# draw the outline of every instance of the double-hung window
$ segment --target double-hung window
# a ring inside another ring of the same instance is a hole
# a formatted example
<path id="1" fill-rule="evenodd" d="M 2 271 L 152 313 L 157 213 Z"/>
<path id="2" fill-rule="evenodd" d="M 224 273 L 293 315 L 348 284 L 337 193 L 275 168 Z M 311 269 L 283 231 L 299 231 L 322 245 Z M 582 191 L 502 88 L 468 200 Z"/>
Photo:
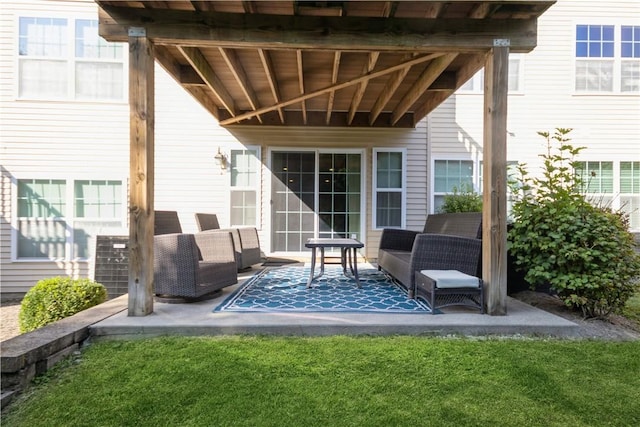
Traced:
<path id="1" fill-rule="evenodd" d="M 460 191 L 467 191 L 474 188 L 473 175 L 474 177 L 474 162 L 471 160 L 461 160 L 446 159 L 442 160 L 435 160 L 434 165 L 434 193 L 433 212 L 439 212 L 444 202 L 445 195 L 453 193 L 456 188 Z"/>
<path id="2" fill-rule="evenodd" d="M 50 17 L 19 17 L 18 54 L 19 58 L 18 85 L 18 97 L 24 99 L 69 100 L 114 101 L 125 102 L 125 93 L 126 71 L 123 44 L 106 42 L 98 34 L 98 21 L 89 19 L 54 18 Z"/>
<path id="3" fill-rule="evenodd" d="M 257 226 L 257 198 L 260 179 L 260 155 L 259 148 L 253 148 L 249 147 L 244 149 L 235 149 L 231 150 L 230 187 L 230 225 L 235 226 Z"/>
<path id="4" fill-rule="evenodd" d="M 618 162 L 608 161 L 586 161 L 577 163 L 577 171 L 584 185 L 583 190 L 591 202 L 599 206 L 609 206 L 614 209 L 618 209 L 629 214 L 631 230 L 640 231 L 640 161 L 622 161 Z"/>
<path id="5" fill-rule="evenodd" d="M 634 230 L 640 230 L 640 161 L 624 161 L 620 163 L 619 187 L 620 185 L 620 208 L 629 214 L 630 218 L 630 228 Z"/>
<path id="6" fill-rule="evenodd" d="M 625 93 L 640 93 L 640 26 L 622 25 L 601 25 L 581 24 L 576 26 L 575 47 L 576 64 L 575 85 L 576 92 L 597 93 L 601 92 L 608 93 L 620 92 Z"/>
<path id="7" fill-rule="evenodd" d="M 92 257 L 93 239 L 97 234 L 106 234 L 121 233 L 126 226 L 125 194 L 122 180 L 77 180 L 55 179 L 17 179 L 17 249 L 16 258 L 20 260 L 53 260 L 88 259 Z"/>
<path id="8" fill-rule="evenodd" d="M 516 93 L 523 92 L 523 82 L 524 54 L 512 54 L 509 55 L 509 64 L 508 91 L 511 93 Z M 462 93 L 476 93 L 478 94 L 483 93 L 484 85 L 484 68 L 476 73 L 473 77 L 460 87 L 459 92 Z"/>
<path id="9" fill-rule="evenodd" d="M 405 228 L 406 158 L 406 151 L 404 150 L 377 148 L 373 150 L 373 201 L 374 205 L 373 212 L 373 223 L 375 228 Z"/>

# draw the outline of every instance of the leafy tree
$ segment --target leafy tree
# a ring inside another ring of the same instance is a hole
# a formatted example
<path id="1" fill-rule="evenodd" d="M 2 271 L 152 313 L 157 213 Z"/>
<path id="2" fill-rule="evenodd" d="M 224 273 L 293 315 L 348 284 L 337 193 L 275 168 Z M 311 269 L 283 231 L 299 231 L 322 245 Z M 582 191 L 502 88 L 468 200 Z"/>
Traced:
<path id="1" fill-rule="evenodd" d="M 440 212 L 446 213 L 463 212 L 482 212 L 482 197 L 474 191 L 471 185 L 467 184 L 463 184 L 460 188 L 453 186 L 453 193 L 445 195 L 443 204 L 440 208 Z"/>

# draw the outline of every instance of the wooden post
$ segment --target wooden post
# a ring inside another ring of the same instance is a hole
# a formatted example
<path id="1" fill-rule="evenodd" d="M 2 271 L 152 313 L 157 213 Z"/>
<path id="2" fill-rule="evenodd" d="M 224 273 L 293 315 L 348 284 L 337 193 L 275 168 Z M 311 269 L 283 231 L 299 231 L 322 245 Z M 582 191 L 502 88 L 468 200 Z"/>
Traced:
<path id="1" fill-rule="evenodd" d="M 486 285 L 485 298 L 487 313 L 491 315 L 506 315 L 507 281 L 506 199 L 507 171 L 506 155 L 507 127 L 507 109 L 509 40 L 497 39 L 485 63 L 484 109 L 483 176 L 483 279 Z"/>
<path id="2" fill-rule="evenodd" d="M 129 28 L 129 91 L 130 113 L 130 186 L 129 251 L 128 316 L 144 316 L 153 313 L 153 257 L 154 213 L 154 66 L 153 44 L 147 39 L 144 28 Z"/>

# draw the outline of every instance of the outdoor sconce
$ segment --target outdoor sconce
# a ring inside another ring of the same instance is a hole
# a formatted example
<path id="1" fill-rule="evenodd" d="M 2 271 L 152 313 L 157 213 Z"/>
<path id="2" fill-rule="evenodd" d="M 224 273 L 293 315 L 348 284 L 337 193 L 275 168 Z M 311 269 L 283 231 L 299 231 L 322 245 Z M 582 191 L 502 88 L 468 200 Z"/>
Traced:
<path id="1" fill-rule="evenodd" d="M 220 168 L 222 171 L 226 170 L 228 162 L 227 158 L 225 154 L 221 152 L 220 147 L 218 147 L 218 151 L 215 155 L 214 158 L 216 163 Z"/>

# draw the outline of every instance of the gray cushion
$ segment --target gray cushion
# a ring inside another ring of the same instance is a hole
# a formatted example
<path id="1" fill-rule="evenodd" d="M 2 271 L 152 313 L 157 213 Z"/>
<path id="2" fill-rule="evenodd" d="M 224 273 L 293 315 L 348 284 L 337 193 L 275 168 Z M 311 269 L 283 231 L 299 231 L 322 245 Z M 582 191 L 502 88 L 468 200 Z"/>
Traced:
<path id="1" fill-rule="evenodd" d="M 466 274 L 456 270 L 421 270 L 420 273 L 432 279 L 436 282 L 436 287 L 441 289 L 450 288 L 479 288 L 479 280 L 477 277 Z"/>

